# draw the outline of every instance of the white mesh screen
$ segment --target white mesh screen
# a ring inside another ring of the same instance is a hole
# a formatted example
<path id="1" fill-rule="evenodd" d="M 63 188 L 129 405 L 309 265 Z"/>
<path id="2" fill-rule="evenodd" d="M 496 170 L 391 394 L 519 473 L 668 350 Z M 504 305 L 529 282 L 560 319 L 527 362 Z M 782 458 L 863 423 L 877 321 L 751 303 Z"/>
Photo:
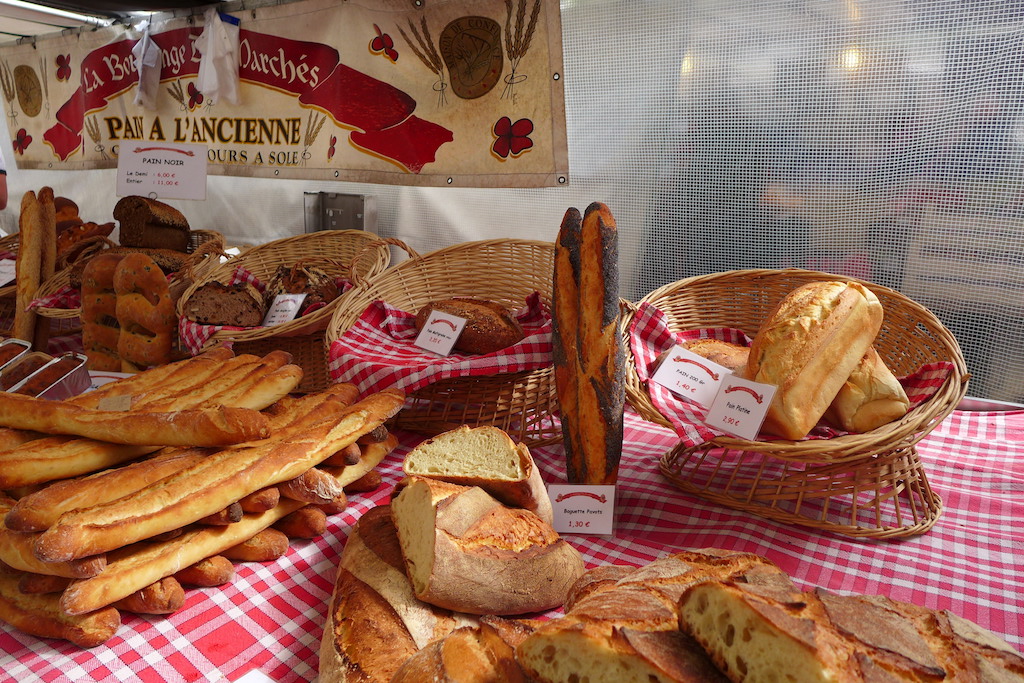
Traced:
<path id="1" fill-rule="evenodd" d="M 603 200 L 612 210 L 620 227 L 623 296 L 633 299 L 677 278 L 725 269 L 793 265 L 864 277 L 896 288 L 931 308 L 958 336 L 972 373 L 970 395 L 1024 403 L 1024 255 L 1022 159 L 1024 152 L 1024 10 L 1021 2 L 962 2 L 932 0 L 562 0 L 562 19 L 571 185 L 540 190 L 421 188 L 212 177 L 207 201 L 182 207 L 195 227 L 215 228 L 240 243 L 256 243 L 303 231 L 303 194 L 320 191 L 375 195 L 381 234 L 403 238 L 421 253 L 461 241 L 506 236 L 553 240 L 565 208 Z M 12 196 L 48 183 L 78 200 L 87 216 L 107 216 L 116 201 L 112 171 L 70 174 L 11 171 Z"/>

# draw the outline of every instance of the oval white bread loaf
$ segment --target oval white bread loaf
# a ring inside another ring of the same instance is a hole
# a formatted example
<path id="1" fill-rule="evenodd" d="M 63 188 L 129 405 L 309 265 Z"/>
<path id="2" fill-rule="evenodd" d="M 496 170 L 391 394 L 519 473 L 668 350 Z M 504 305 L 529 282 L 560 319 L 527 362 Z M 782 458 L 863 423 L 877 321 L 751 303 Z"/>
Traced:
<path id="1" fill-rule="evenodd" d="M 479 487 L 466 487 L 421 477 L 412 477 L 392 502 L 392 509 L 408 576 L 418 599 L 441 607 L 474 614 L 514 615 L 546 610 L 562 605 L 568 590 L 585 569 L 581 554 L 535 514 L 523 509 L 506 507 Z"/>
<path id="2" fill-rule="evenodd" d="M 850 432 L 866 432 L 903 417 L 909 409 L 909 399 L 902 385 L 872 346 L 842 386 L 824 416 L 828 421 Z"/>
<path id="3" fill-rule="evenodd" d="M 403 463 L 403 470 L 406 476 L 422 476 L 466 486 L 478 486 L 508 506 L 529 509 L 550 525 L 552 521 L 552 505 L 543 481 L 526 444 L 516 444 L 502 429 L 492 426 L 471 427 L 463 425 L 458 428 L 435 436 L 420 443 L 408 453 Z"/>
<path id="4" fill-rule="evenodd" d="M 794 440 L 804 438 L 821 418 L 878 334 L 883 318 L 882 306 L 875 294 L 862 284 L 854 282 L 823 281 L 805 284 L 784 297 L 769 315 L 751 343 L 746 376 L 755 381 L 775 385 L 777 390 L 762 427 L 763 432 Z"/>

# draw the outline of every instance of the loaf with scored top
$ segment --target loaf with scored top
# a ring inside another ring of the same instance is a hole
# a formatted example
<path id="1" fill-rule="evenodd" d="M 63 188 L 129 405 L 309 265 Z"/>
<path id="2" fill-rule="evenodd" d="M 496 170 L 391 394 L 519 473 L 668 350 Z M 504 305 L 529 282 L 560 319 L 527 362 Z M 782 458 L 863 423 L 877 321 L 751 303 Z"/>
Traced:
<path id="1" fill-rule="evenodd" d="M 819 421 L 877 336 L 883 320 L 882 305 L 875 294 L 860 282 L 820 281 L 798 287 L 780 301 L 757 332 L 750 346 L 746 377 L 757 382 L 775 385 L 777 389 L 762 426 L 763 432 L 794 440 L 805 438 Z"/>

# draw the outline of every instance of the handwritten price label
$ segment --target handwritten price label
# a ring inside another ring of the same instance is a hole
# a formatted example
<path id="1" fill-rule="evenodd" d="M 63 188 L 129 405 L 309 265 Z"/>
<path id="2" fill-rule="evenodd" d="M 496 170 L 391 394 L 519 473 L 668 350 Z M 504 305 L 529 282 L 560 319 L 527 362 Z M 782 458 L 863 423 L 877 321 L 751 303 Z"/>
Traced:
<path id="1" fill-rule="evenodd" d="M 730 370 L 690 351 L 680 345 L 675 345 L 665 356 L 655 372 L 651 377 L 651 381 L 661 385 L 683 398 L 705 407 L 709 406 L 717 394 L 722 378 L 731 373 Z"/>
<path id="2" fill-rule="evenodd" d="M 549 495 L 552 501 L 553 515 L 553 528 L 560 533 L 595 535 L 612 535 L 614 527 L 615 487 L 610 485 L 569 485 L 560 484 L 549 486 Z"/>
<path id="3" fill-rule="evenodd" d="M 731 375 L 724 378 L 704 420 L 707 425 L 738 437 L 750 440 L 756 439 L 777 388 L 773 385 L 754 382 Z"/>
<path id="4" fill-rule="evenodd" d="M 465 327 L 467 319 L 442 312 L 432 310 L 427 317 L 427 321 L 414 342 L 416 346 L 445 357 L 450 354 L 455 343 Z"/>
<path id="5" fill-rule="evenodd" d="M 206 198 L 207 162 L 207 146 L 164 142 L 154 143 L 140 142 L 135 144 L 123 144 L 120 148 L 116 189 L 118 196 L 145 195 L 162 198 L 189 199 L 202 200 Z"/>

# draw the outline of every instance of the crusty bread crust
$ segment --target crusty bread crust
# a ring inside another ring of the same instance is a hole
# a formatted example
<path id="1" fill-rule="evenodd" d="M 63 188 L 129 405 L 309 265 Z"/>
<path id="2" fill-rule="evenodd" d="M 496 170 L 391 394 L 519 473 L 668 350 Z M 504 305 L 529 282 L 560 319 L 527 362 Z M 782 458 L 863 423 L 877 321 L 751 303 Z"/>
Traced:
<path id="1" fill-rule="evenodd" d="M 487 354 L 506 348 L 524 339 L 524 332 L 520 324 L 504 306 L 492 301 L 468 297 L 455 297 L 430 302 L 418 310 L 415 319 L 416 330 L 422 330 L 431 311 L 438 311 L 466 319 L 466 325 L 454 345 L 454 349 L 472 354 Z"/>
<path id="2" fill-rule="evenodd" d="M 746 376 L 755 381 L 775 385 L 777 390 L 762 427 L 762 431 L 789 439 L 803 439 L 817 423 L 877 336 L 883 317 L 882 307 L 877 297 L 864 285 L 854 282 L 825 281 L 806 284 L 796 289 L 781 300 L 756 334 L 751 344 Z"/>
<path id="3" fill-rule="evenodd" d="M 827 420 L 849 432 L 866 432 L 903 417 L 909 409 L 909 399 L 901 384 L 872 345 L 840 389 L 825 415 Z"/>

